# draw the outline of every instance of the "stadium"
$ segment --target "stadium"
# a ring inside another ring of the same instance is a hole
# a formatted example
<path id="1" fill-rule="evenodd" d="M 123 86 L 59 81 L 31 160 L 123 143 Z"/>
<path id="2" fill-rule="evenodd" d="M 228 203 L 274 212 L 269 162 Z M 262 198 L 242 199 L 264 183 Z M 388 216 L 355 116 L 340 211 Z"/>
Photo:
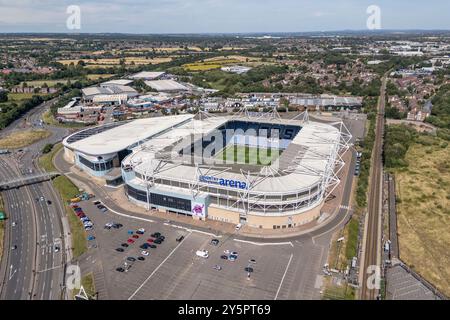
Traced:
<path id="1" fill-rule="evenodd" d="M 299 226 L 318 218 L 325 200 L 339 183 L 338 173 L 345 166 L 341 156 L 348 150 L 351 136 L 342 122 L 326 123 L 310 121 L 307 111 L 291 119 L 282 119 L 275 110 L 268 113 L 250 113 L 243 109 L 233 116 L 217 116 L 201 112 L 195 115 L 190 114 L 149 118 L 111 124 L 84 130 L 67 137 L 63 142 L 65 159 L 96 179 L 111 186 L 123 185 L 129 201 L 146 208 L 170 214 L 186 215 L 201 220 L 211 219 L 236 224 L 241 223 L 254 228 L 271 229 L 281 229 Z"/>

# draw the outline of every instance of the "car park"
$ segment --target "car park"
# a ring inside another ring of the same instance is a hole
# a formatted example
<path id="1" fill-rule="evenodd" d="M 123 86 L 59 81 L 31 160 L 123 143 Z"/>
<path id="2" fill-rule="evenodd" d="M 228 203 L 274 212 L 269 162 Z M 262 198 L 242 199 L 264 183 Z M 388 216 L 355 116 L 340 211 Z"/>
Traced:
<path id="1" fill-rule="evenodd" d="M 116 248 L 115 250 L 118 252 L 124 252 L 124 249 L 122 248 Z"/>

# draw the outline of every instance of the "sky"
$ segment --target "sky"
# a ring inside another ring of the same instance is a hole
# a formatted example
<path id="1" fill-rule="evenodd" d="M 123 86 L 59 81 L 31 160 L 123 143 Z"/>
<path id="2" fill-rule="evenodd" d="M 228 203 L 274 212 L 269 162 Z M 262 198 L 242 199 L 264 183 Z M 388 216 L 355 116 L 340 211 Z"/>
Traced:
<path id="1" fill-rule="evenodd" d="M 298 32 L 352 30 L 367 30 L 367 20 L 369 16 L 366 9 L 371 5 L 377 5 L 380 9 L 381 29 L 428 29 L 441 29 L 450 30 L 450 1 L 446 0 L 285 0 L 90 0 L 0 0 L 0 33 L 9 32 L 128 33 L 231 33 L 270 32 Z M 68 29 L 66 22 L 70 15 L 65 11 L 73 4 L 80 7 L 80 29 Z"/>

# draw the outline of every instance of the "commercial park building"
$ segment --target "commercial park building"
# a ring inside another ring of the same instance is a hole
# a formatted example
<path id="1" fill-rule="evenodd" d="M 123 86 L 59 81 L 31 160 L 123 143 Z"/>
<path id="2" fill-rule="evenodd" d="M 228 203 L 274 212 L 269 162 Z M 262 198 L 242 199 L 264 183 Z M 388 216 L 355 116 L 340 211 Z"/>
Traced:
<path id="1" fill-rule="evenodd" d="M 257 117 L 243 116 L 211 116 L 201 113 L 196 115 L 182 115 L 142 119 L 83 130 L 68 137 L 63 141 L 65 159 L 92 176 L 108 184 L 124 184 L 128 199 L 138 205 L 163 212 L 187 215 L 201 220 L 210 219 L 233 223 L 244 223 L 253 228 L 273 229 L 294 227 L 310 222 L 319 217 L 325 199 L 339 183 L 337 173 L 344 165 L 341 156 L 347 149 L 351 136 L 342 123 L 327 124 L 310 121 L 306 112 L 303 117 L 289 120 L 278 118 L 272 114 Z M 258 151 L 258 161 L 251 162 L 246 156 L 240 159 L 231 157 L 225 161 L 222 156 L 230 147 L 248 150 L 272 150 L 269 161 L 260 164 Z"/>

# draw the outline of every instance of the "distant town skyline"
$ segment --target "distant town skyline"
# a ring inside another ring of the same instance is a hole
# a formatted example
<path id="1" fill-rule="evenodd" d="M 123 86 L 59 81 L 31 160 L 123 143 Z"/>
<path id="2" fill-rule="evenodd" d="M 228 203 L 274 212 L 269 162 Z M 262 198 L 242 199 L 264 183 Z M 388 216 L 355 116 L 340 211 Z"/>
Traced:
<path id="1" fill-rule="evenodd" d="M 0 0 L 0 32 L 37 32 L 116 33 L 133 33 L 137 34 L 160 33 L 235 33 L 310 32 L 352 30 L 367 30 L 366 22 L 369 16 L 366 9 L 373 4 L 381 9 L 381 29 L 396 30 L 450 30 L 450 3 L 445 0 L 413 1 L 399 0 L 395 1 L 340 0 L 336 1 L 322 0 L 265 0 L 144 0 L 87 0 Z M 80 29 L 68 29 L 66 23 L 69 16 L 67 8 L 74 5 L 78 6 L 81 12 Z"/>

